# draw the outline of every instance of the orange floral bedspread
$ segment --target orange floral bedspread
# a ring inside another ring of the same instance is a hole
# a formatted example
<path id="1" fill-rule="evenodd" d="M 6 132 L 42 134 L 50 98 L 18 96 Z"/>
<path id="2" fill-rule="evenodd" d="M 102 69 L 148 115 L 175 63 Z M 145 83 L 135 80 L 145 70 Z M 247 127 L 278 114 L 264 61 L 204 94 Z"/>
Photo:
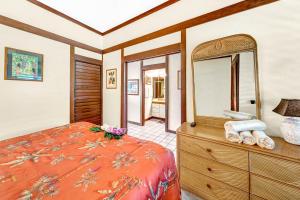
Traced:
<path id="1" fill-rule="evenodd" d="M 153 199 L 176 200 L 180 199 L 180 190 L 174 158 L 172 152 L 154 143 L 125 135 L 121 140 L 109 140 L 105 138 L 103 133 L 93 133 L 88 129 L 94 125 L 92 123 L 80 122 L 35 133 L 3 141 L 0 142 L 0 199 L 45 200 L 49 199 L 78 200 L 91 200 L 96 199 L 115 200 L 119 199 L 126 200 L 128 199 L 133 200 Z"/>

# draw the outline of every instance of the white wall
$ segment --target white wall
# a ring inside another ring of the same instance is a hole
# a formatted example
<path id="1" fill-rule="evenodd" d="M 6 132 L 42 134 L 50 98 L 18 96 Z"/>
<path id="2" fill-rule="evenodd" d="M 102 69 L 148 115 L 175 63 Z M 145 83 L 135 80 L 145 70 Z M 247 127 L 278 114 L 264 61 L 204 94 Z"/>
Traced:
<path id="1" fill-rule="evenodd" d="M 80 55 L 91 58 L 99 60 L 102 60 L 102 55 L 97 53 L 93 52 L 83 49 L 75 47 L 75 54 Z"/>
<path id="2" fill-rule="evenodd" d="M 1 40 L 0 41 L 0 89 L 1 93 L 0 102 L 0 140 L 13 137 L 56 126 L 63 125 L 69 123 L 70 91 L 70 46 L 28 33 L 11 28 L 6 26 L 0 25 Z M 44 55 L 44 63 L 43 67 L 44 71 L 44 78 L 43 82 L 22 81 L 4 80 L 4 47 L 9 47 L 34 52 L 39 53 Z"/>
<path id="3" fill-rule="evenodd" d="M 121 59 L 121 50 L 106 54 L 103 55 L 103 123 L 107 123 L 107 124 L 116 126 L 120 126 L 120 118 L 121 112 L 120 112 L 121 90 Z M 117 89 L 106 89 L 106 70 L 109 69 L 113 69 L 116 68 L 117 70 Z"/>
<path id="4" fill-rule="evenodd" d="M 177 129 L 181 124 L 181 91 L 182 90 L 178 89 L 177 82 L 178 78 L 177 73 L 178 70 L 181 70 L 181 55 L 180 53 L 178 54 L 173 54 L 169 56 L 169 107 L 168 112 L 169 116 L 168 119 L 169 125 L 169 129 L 174 131 L 178 130 Z"/>
<path id="5" fill-rule="evenodd" d="M 132 62 L 128 63 L 128 80 L 131 79 L 138 79 L 139 81 L 139 94 L 137 95 L 128 95 L 127 103 L 128 108 L 127 113 L 128 117 L 128 121 L 139 123 L 141 123 L 141 114 L 140 116 L 141 108 L 141 91 L 142 83 L 140 79 L 141 74 L 141 62 L 139 61 L 135 62 Z"/>
<path id="6" fill-rule="evenodd" d="M 141 43 L 125 48 L 124 54 L 127 55 L 134 54 L 143 51 L 145 51 L 158 48 L 161 47 L 167 46 L 171 44 L 173 44 L 180 43 L 181 39 L 181 35 L 180 32 L 176 32 L 176 33 L 166 35 L 162 37 L 158 38 L 148 41 Z"/>
<path id="7" fill-rule="evenodd" d="M 262 103 L 262 118 L 267 124 L 269 128 L 268 133 L 272 135 L 280 136 L 280 131 L 279 126 L 283 118 L 271 111 L 279 102 L 281 98 L 293 98 L 300 99 L 300 82 L 298 81 L 300 72 L 300 62 L 299 57 L 300 43 L 296 41 L 300 41 L 300 14 L 299 10 L 300 6 L 300 1 L 296 0 L 283 0 L 275 3 L 254 9 L 205 24 L 194 27 L 187 30 L 187 109 L 187 113 L 188 121 L 193 121 L 192 81 L 191 64 L 190 56 L 192 51 L 199 44 L 214 39 L 235 34 L 242 33 L 250 34 L 256 39 L 258 46 L 258 59 L 260 82 L 261 97 Z"/>
<path id="8" fill-rule="evenodd" d="M 98 48 L 102 49 L 103 45 L 103 37 L 91 31 L 76 24 L 57 15 L 35 5 L 26 0 L 1 0 L 0 14 L 5 16 L 31 25 L 60 35 L 80 42 Z"/>

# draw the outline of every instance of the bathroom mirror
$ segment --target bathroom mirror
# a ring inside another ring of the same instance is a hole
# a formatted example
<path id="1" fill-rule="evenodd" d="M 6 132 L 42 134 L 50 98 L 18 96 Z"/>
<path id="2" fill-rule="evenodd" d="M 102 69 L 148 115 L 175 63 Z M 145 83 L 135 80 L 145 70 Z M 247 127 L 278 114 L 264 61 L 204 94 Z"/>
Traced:
<path id="1" fill-rule="evenodd" d="M 209 119 L 211 121 L 226 120 L 227 117 L 224 115 L 224 111 L 233 111 L 247 113 L 252 115 L 259 119 L 260 119 L 260 101 L 258 76 L 257 53 L 257 47 L 256 42 L 250 35 L 239 34 L 203 43 L 197 46 L 192 53 L 192 64 L 194 91 L 194 115 L 197 122 Z"/>
<path id="2" fill-rule="evenodd" d="M 164 77 L 153 77 L 153 98 L 164 98 L 165 96 L 164 91 L 165 91 L 164 87 L 165 87 L 164 81 Z"/>

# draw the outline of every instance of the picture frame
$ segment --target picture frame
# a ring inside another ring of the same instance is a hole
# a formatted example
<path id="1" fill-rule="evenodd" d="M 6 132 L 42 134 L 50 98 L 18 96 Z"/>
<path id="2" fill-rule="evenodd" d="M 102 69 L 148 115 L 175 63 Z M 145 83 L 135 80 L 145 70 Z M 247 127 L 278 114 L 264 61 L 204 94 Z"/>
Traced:
<path id="1" fill-rule="evenodd" d="M 181 70 L 178 70 L 177 73 L 177 89 L 180 90 L 181 90 Z"/>
<path id="2" fill-rule="evenodd" d="M 151 85 L 151 77 L 147 76 L 145 76 L 145 84 L 150 85 Z"/>
<path id="3" fill-rule="evenodd" d="M 16 49 L 8 47 L 5 47 L 5 57 L 4 76 L 4 80 L 10 80 L 31 81 L 37 81 L 42 82 L 43 80 L 43 54 L 40 54 L 32 52 Z"/>
<path id="4" fill-rule="evenodd" d="M 115 67 L 114 69 L 110 69 L 106 70 L 106 89 L 116 89 L 117 87 L 117 70 Z"/>
<path id="5" fill-rule="evenodd" d="M 139 79 L 128 79 L 127 88 L 127 94 L 130 95 L 139 95 Z"/>

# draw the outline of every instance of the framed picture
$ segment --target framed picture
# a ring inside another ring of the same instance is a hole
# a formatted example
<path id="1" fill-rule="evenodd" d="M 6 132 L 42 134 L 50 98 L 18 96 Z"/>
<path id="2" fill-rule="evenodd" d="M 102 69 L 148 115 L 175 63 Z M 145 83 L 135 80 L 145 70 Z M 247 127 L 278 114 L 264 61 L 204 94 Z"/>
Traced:
<path id="1" fill-rule="evenodd" d="M 116 89 L 117 87 L 117 69 L 110 69 L 106 70 L 106 89 Z"/>
<path id="2" fill-rule="evenodd" d="M 126 94 L 131 95 L 139 95 L 139 79 L 129 79 L 128 82 L 128 90 L 127 92 L 129 92 Z"/>
<path id="3" fill-rule="evenodd" d="M 181 70 L 178 70 L 177 73 L 177 89 L 180 90 L 181 90 Z"/>
<path id="4" fill-rule="evenodd" d="M 35 81 L 43 81 L 43 55 L 26 51 L 10 48 L 6 47 L 5 50 L 5 58 L 4 75 L 4 79 L 7 80 L 14 80 Z"/>
<path id="5" fill-rule="evenodd" d="M 150 85 L 151 85 L 151 77 L 147 76 L 145 76 L 145 84 Z"/>

